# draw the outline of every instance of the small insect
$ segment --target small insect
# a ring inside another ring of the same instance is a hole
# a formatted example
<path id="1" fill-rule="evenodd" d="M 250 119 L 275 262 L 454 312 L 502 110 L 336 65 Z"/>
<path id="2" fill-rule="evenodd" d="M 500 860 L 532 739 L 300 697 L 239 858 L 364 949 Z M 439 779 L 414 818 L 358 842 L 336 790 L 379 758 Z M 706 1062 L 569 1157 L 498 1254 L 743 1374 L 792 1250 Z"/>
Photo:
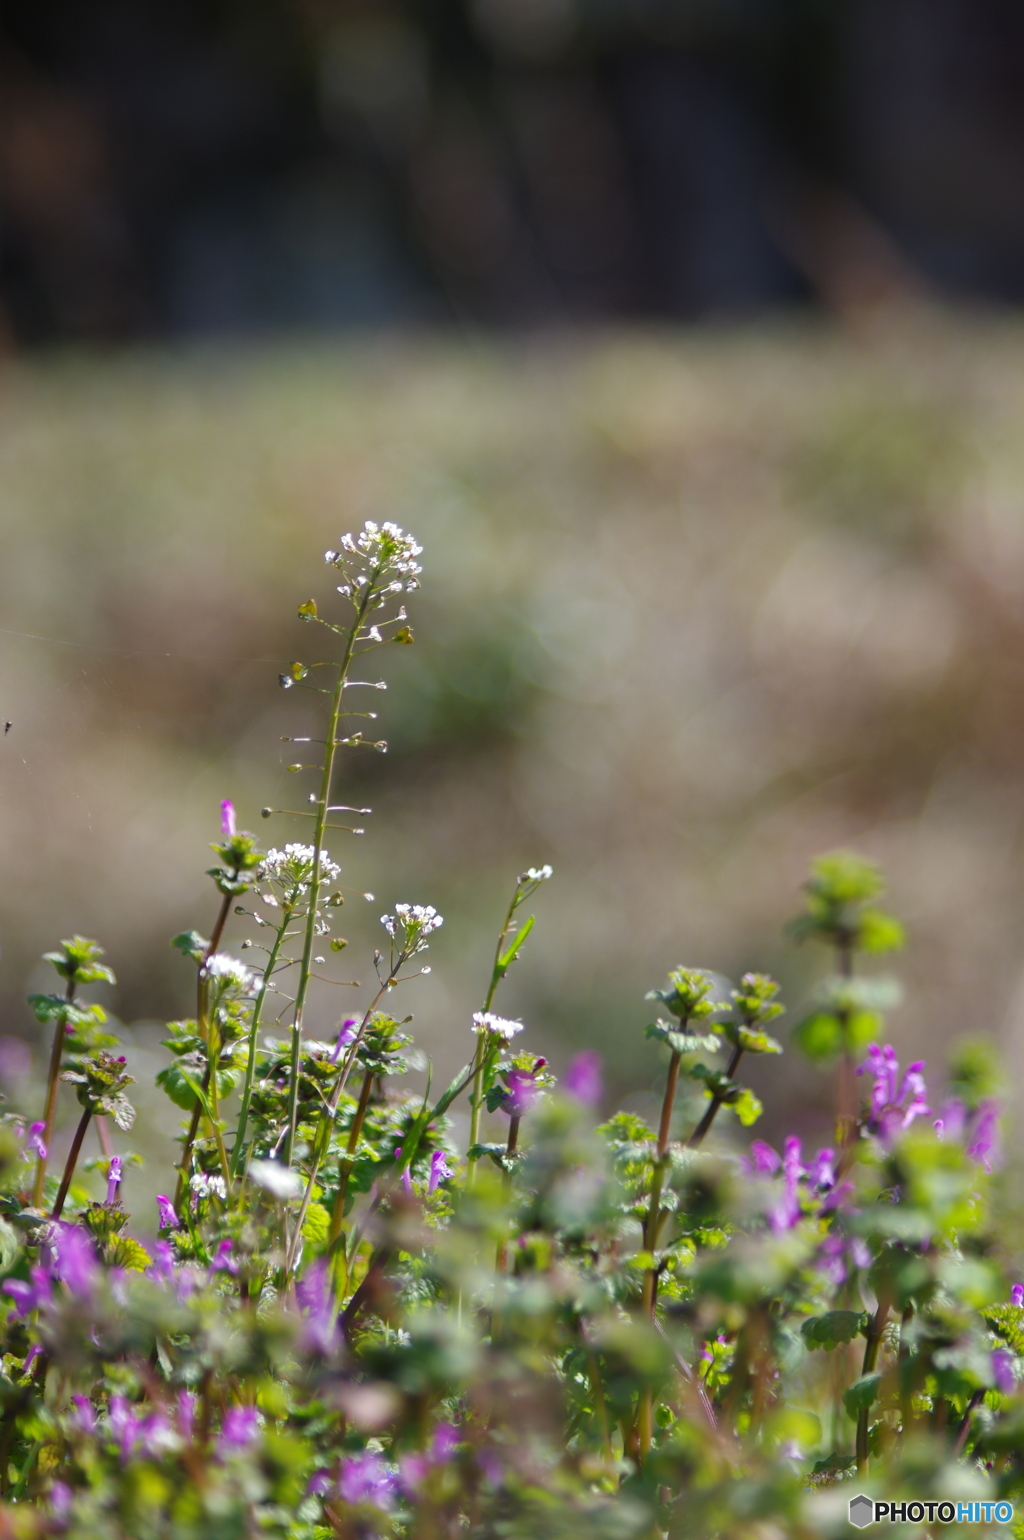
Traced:
<path id="1" fill-rule="evenodd" d="M 6 735 L 10 730 L 12 726 L 12 722 L 9 720 L 5 720 L 4 725 L 4 735 Z"/>

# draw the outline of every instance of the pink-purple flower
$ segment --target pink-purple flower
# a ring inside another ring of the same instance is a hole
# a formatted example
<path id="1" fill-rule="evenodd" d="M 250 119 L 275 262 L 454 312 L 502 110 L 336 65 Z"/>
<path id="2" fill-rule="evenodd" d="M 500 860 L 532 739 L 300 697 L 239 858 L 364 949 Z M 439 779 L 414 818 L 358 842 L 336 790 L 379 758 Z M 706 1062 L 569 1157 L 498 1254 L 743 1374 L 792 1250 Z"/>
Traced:
<path id="1" fill-rule="evenodd" d="M 122 1180 L 122 1162 L 120 1157 L 114 1155 L 110 1161 L 108 1171 L 108 1182 L 105 1202 L 107 1206 L 114 1206 L 118 1201 L 118 1190 Z"/>
<path id="2" fill-rule="evenodd" d="M 571 1060 L 561 1081 L 561 1087 L 567 1094 L 586 1106 L 595 1106 L 601 1101 L 603 1094 L 602 1063 L 600 1054 L 594 1050 L 587 1049 L 582 1051 Z"/>
<path id="3" fill-rule="evenodd" d="M 930 1113 L 923 1074 L 924 1060 L 911 1063 L 901 1077 L 898 1058 L 892 1046 L 872 1044 L 867 1048 L 867 1063 L 858 1068 L 857 1075 L 871 1073 L 875 1076 L 870 1097 L 868 1127 L 885 1142 L 889 1142 L 901 1131 L 907 1128 L 917 1116 Z"/>
<path id="4" fill-rule="evenodd" d="M 248 1406 L 232 1405 L 225 1412 L 218 1444 L 218 1450 L 222 1455 L 244 1449 L 250 1446 L 259 1436 L 259 1418 L 256 1408 Z"/>
<path id="5" fill-rule="evenodd" d="M 179 1221 L 173 1203 L 166 1195 L 158 1194 L 156 1198 L 159 1214 L 159 1229 L 179 1229 Z"/>
<path id="6" fill-rule="evenodd" d="M 1024 1284 L 1016 1283 L 1012 1286 L 1011 1293 L 1011 1304 L 1016 1307 L 1024 1307 Z"/>
<path id="7" fill-rule="evenodd" d="M 385 1465 L 378 1455 L 369 1450 L 350 1457 L 342 1463 L 338 1484 L 340 1494 L 344 1501 L 352 1505 L 369 1504 L 385 1511 L 390 1510 L 394 1505 L 397 1483 L 397 1478 Z"/>
<path id="8" fill-rule="evenodd" d="M 36 1121 L 31 1124 L 28 1131 L 28 1142 L 30 1147 L 39 1158 L 45 1161 L 48 1157 L 48 1149 L 43 1137 L 45 1130 L 45 1121 Z"/>
<path id="9" fill-rule="evenodd" d="M 448 1180 L 454 1175 L 445 1151 L 438 1149 L 432 1152 L 427 1194 L 433 1194 L 441 1182 Z"/>
<path id="10" fill-rule="evenodd" d="M 222 836 L 227 840 L 235 838 L 236 832 L 235 810 L 232 801 L 225 799 L 220 803 Z"/>
<path id="11" fill-rule="evenodd" d="M 1012 1394 L 1016 1388 L 1016 1379 L 1014 1371 L 1015 1357 L 1007 1348 L 999 1347 L 991 1353 L 991 1365 L 993 1378 L 996 1388 L 1003 1394 Z"/>

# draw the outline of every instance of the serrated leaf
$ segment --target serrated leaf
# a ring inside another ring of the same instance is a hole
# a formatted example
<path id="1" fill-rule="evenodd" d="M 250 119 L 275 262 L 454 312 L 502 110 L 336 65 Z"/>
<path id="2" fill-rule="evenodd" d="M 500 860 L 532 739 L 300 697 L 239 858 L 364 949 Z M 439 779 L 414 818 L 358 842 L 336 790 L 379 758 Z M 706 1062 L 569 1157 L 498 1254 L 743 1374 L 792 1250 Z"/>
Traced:
<path id="1" fill-rule="evenodd" d="M 720 1040 L 714 1033 L 704 1034 L 689 1033 L 663 1020 L 659 1020 L 646 1028 L 645 1035 L 648 1039 L 662 1041 L 674 1052 L 683 1054 L 702 1051 L 715 1053 L 721 1047 Z"/>
<path id="2" fill-rule="evenodd" d="M 723 1032 L 728 1041 L 747 1052 L 758 1054 L 775 1054 L 784 1051 L 776 1039 L 760 1029 L 743 1024 L 730 1023 L 723 1026 Z"/>
<path id="3" fill-rule="evenodd" d="M 183 954 L 198 962 L 203 959 L 210 943 L 193 929 L 182 933 L 173 938 L 171 945 Z"/>
<path id="4" fill-rule="evenodd" d="M 857 1420 L 858 1414 L 872 1405 L 877 1398 L 882 1377 L 881 1373 L 873 1373 L 863 1377 L 854 1383 L 843 1395 L 843 1402 L 848 1414 L 853 1420 Z"/>
<path id="5" fill-rule="evenodd" d="M 152 1258 L 141 1244 L 130 1236 L 120 1235 L 109 1244 L 108 1259 L 111 1266 L 142 1273 L 152 1264 Z"/>
<path id="6" fill-rule="evenodd" d="M 751 1126 L 759 1119 L 763 1112 L 763 1103 L 749 1087 L 740 1088 L 738 1095 L 731 1099 L 726 1098 L 728 1104 L 740 1122 L 745 1127 Z"/>

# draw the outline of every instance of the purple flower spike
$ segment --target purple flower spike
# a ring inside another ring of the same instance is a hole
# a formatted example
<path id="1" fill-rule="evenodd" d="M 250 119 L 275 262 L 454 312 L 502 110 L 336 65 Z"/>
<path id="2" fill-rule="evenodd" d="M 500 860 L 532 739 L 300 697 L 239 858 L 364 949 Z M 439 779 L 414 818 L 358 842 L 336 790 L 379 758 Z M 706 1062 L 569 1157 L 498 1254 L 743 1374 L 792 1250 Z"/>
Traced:
<path id="1" fill-rule="evenodd" d="M 434 1464 L 446 1463 L 452 1456 L 460 1441 L 460 1436 L 457 1427 L 450 1423 L 441 1423 L 435 1429 L 431 1445 L 431 1459 Z"/>
<path id="2" fill-rule="evenodd" d="M 52 1295 L 52 1287 L 50 1275 L 45 1268 L 37 1266 L 32 1268 L 30 1273 L 31 1283 L 16 1279 L 7 1279 L 3 1285 L 3 1291 L 9 1295 L 14 1302 L 16 1314 L 20 1317 L 25 1317 L 32 1311 L 48 1304 Z"/>
<path id="3" fill-rule="evenodd" d="M 82 1296 L 89 1294 L 99 1271 L 93 1246 L 86 1232 L 76 1225 L 59 1222 L 52 1228 L 49 1248 L 53 1257 L 53 1273 L 72 1294 Z"/>
<path id="4" fill-rule="evenodd" d="M 1013 1393 L 1016 1388 L 1016 1380 L 1014 1372 L 1014 1356 L 1006 1349 L 1001 1347 L 994 1350 L 991 1356 L 992 1373 L 996 1388 L 1003 1394 L 1008 1395 Z"/>
<path id="5" fill-rule="evenodd" d="M 869 1044 L 867 1051 L 867 1062 L 858 1068 L 857 1074 L 873 1073 L 875 1078 L 871 1093 L 868 1126 L 884 1143 L 889 1143 L 918 1116 L 932 1112 L 926 1101 L 927 1092 L 923 1077 L 924 1061 L 915 1061 L 909 1065 L 900 1079 L 898 1056 L 891 1045 Z"/>
<path id="6" fill-rule="evenodd" d="M 111 1157 L 108 1173 L 108 1183 L 105 1203 L 108 1207 L 118 1203 L 118 1191 L 122 1178 L 122 1161 L 118 1156 Z"/>
<path id="7" fill-rule="evenodd" d="M 234 838 L 236 834 L 235 811 L 233 803 L 226 798 L 220 803 L 221 817 L 221 828 L 223 837 L 229 840 Z"/>
<path id="8" fill-rule="evenodd" d="M 369 1504 L 386 1511 L 393 1507 L 397 1482 L 395 1477 L 385 1466 L 379 1457 L 370 1450 L 351 1457 L 343 1462 L 339 1479 L 339 1490 L 344 1501 L 352 1505 Z"/>
<path id="9" fill-rule="evenodd" d="M 781 1158 L 774 1149 L 762 1140 L 756 1139 L 751 1142 L 749 1156 L 743 1159 L 743 1167 L 746 1174 L 751 1175 L 759 1174 L 764 1175 L 772 1175 L 778 1170 L 781 1163 Z"/>
<path id="10" fill-rule="evenodd" d="M 42 1136 L 45 1130 L 45 1122 L 37 1121 L 30 1125 L 28 1133 L 28 1140 L 30 1148 L 44 1161 L 48 1158 L 48 1150 Z"/>
<path id="11" fill-rule="evenodd" d="M 439 1149 L 434 1151 L 431 1157 L 431 1163 L 428 1187 L 428 1194 L 433 1194 L 441 1182 L 450 1179 L 454 1174 L 448 1162 L 446 1153 Z"/>
<path id="12" fill-rule="evenodd" d="M 598 1051 L 588 1049 L 581 1052 L 572 1059 L 561 1081 L 562 1090 L 585 1106 L 595 1106 L 600 1103 L 603 1095 L 602 1060 Z"/>
<path id="13" fill-rule="evenodd" d="M 517 1070 L 511 1070 L 508 1075 L 508 1089 L 503 1109 L 510 1116 L 521 1117 L 531 1108 L 539 1093 L 534 1076 L 528 1072 Z"/>
<path id="14" fill-rule="evenodd" d="M 159 1228 L 164 1229 L 179 1229 L 179 1221 L 173 1203 L 166 1195 L 157 1195 L 156 1200 L 159 1212 Z"/>
<path id="15" fill-rule="evenodd" d="M 239 1265 L 232 1257 L 234 1242 L 230 1239 L 226 1239 L 219 1244 L 210 1264 L 210 1273 L 226 1272 L 233 1275 L 238 1273 Z"/>
<path id="16" fill-rule="evenodd" d="M 1019 1308 L 1024 1306 L 1024 1284 L 1017 1283 L 1012 1286 L 1011 1295 L 1011 1301 L 1012 1305 Z"/>
<path id="17" fill-rule="evenodd" d="M 218 1443 L 219 1452 L 226 1453 L 246 1448 L 259 1437 L 259 1426 L 258 1413 L 254 1407 L 234 1405 L 228 1408 L 224 1416 L 221 1434 Z"/>
<path id="18" fill-rule="evenodd" d="M 358 1033 L 358 1018 L 348 1018 L 342 1023 L 331 1059 L 331 1064 L 337 1064 L 343 1052 L 355 1039 Z"/>
<path id="19" fill-rule="evenodd" d="M 69 1516 L 73 1501 L 73 1491 L 64 1481 L 56 1480 L 51 1485 L 49 1496 L 50 1507 L 54 1517 L 60 1521 L 66 1520 Z"/>
<path id="20" fill-rule="evenodd" d="M 785 1185 L 783 1194 L 769 1211 L 767 1217 L 771 1228 L 778 1233 L 792 1228 L 802 1215 L 798 1195 L 799 1179 L 807 1173 L 801 1162 L 801 1140 L 792 1135 L 784 1141 L 784 1153 L 782 1161 L 782 1171 Z"/>
<path id="21" fill-rule="evenodd" d="M 96 1424 L 96 1415 L 90 1399 L 86 1396 L 79 1394 L 73 1394 L 71 1399 L 75 1409 L 74 1418 L 75 1424 L 81 1432 L 88 1435 L 94 1432 Z"/>
<path id="22" fill-rule="evenodd" d="M 808 1170 L 808 1176 L 812 1184 L 820 1189 L 830 1189 L 835 1186 L 836 1180 L 834 1165 L 835 1156 L 832 1148 L 822 1148 L 815 1155 Z"/>
<path id="23" fill-rule="evenodd" d="M 998 1149 L 998 1132 L 999 1110 L 998 1103 L 990 1100 L 981 1103 L 973 1114 L 967 1136 L 969 1140 L 966 1151 L 968 1157 L 982 1165 L 986 1172 L 992 1172 L 992 1160 Z"/>

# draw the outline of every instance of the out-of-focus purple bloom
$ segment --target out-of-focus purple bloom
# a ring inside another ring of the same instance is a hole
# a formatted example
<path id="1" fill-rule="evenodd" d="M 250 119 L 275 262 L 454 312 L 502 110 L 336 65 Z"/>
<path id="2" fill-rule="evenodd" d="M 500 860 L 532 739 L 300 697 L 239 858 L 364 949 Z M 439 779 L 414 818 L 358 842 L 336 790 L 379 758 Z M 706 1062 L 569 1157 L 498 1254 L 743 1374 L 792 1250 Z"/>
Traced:
<path id="1" fill-rule="evenodd" d="M 407 1166 L 401 1173 L 401 1182 L 406 1193 L 411 1196 L 413 1191 L 410 1173 Z M 402 1161 L 403 1150 L 403 1146 L 397 1146 L 394 1153 L 396 1162 Z"/>
<path id="2" fill-rule="evenodd" d="M 233 1405 L 228 1408 L 224 1415 L 221 1433 L 218 1442 L 218 1451 L 223 1454 L 247 1448 L 258 1438 L 260 1429 L 258 1414 L 255 1407 Z"/>
<path id="3" fill-rule="evenodd" d="M 402 1455 L 399 1462 L 400 1484 L 407 1494 L 415 1495 L 431 1470 L 448 1462 L 454 1453 L 460 1441 L 458 1429 L 452 1423 L 441 1423 L 435 1429 L 428 1451 Z"/>
<path id="4" fill-rule="evenodd" d="M 22 1368 L 22 1372 L 27 1374 L 37 1358 L 42 1352 L 42 1348 L 40 1344 L 34 1344 L 29 1350 L 23 1362 Z"/>
<path id="5" fill-rule="evenodd" d="M 175 1441 L 174 1435 L 162 1411 L 158 1410 L 145 1417 L 138 1417 L 124 1396 L 112 1396 L 110 1400 L 108 1418 L 111 1431 L 119 1446 L 122 1462 L 126 1463 L 135 1453 L 147 1457 L 160 1457 Z"/>
<path id="6" fill-rule="evenodd" d="M 90 1293 L 99 1270 L 92 1242 L 84 1230 L 77 1226 L 59 1221 L 51 1227 L 48 1239 L 48 1248 L 52 1257 L 52 1269 L 54 1274 L 73 1295 L 83 1296 Z"/>
<path id="7" fill-rule="evenodd" d="M 348 1018 L 343 1022 L 339 1031 L 335 1047 L 331 1057 L 331 1064 L 337 1064 L 344 1050 L 353 1043 L 358 1033 L 359 1022 L 357 1018 Z"/>
<path id="8" fill-rule="evenodd" d="M 503 1105 L 502 1110 L 512 1117 L 522 1117 L 536 1101 L 539 1091 L 534 1075 L 525 1071 L 514 1069 L 508 1073 L 508 1088 Z"/>
<path id="9" fill-rule="evenodd" d="M 342 1465 L 338 1483 L 340 1494 L 345 1502 L 354 1505 L 369 1504 L 386 1511 L 393 1508 L 397 1483 L 395 1475 L 388 1470 L 378 1455 L 370 1451 L 345 1459 Z"/>
<path id="10" fill-rule="evenodd" d="M 940 1115 L 934 1120 L 933 1128 L 940 1139 L 958 1139 L 962 1137 L 967 1124 L 968 1116 L 966 1105 L 958 1098 L 949 1098 L 940 1109 Z"/>
<path id="11" fill-rule="evenodd" d="M 585 1106 L 595 1106 L 601 1101 L 603 1094 L 602 1061 L 599 1053 L 591 1049 L 581 1051 L 571 1060 L 561 1081 L 562 1090 Z"/>
<path id="12" fill-rule="evenodd" d="M 196 1399 L 194 1393 L 182 1389 L 177 1396 L 178 1421 L 180 1432 L 184 1441 L 189 1444 L 192 1440 Z"/>
<path id="13" fill-rule="evenodd" d="M 120 1157 L 113 1156 L 110 1161 L 108 1173 L 108 1183 L 105 1201 L 108 1207 L 116 1204 L 118 1200 L 118 1191 L 122 1178 L 122 1162 Z"/>
<path id="14" fill-rule="evenodd" d="M 179 1229 L 179 1221 L 172 1201 L 165 1195 L 158 1194 L 156 1198 L 159 1214 L 159 1228 L 164 1229 Z"/>
<path id="15" fill-rule="evenodd" d="M 968 1157 L 982 1165 L 986 1172 L 992 1172 L 992 1160 L 998 1150 L 998 1133 L 999 1107 L 997 1102 L 990 1100 L 979 1104 L 970 1120 L 967 1136 L 969 1140 L 966 1150 Z"/>
<path id="16" fill-rule="evenodd" d="M 436 1464 L 446 1463 L 452 1456 L 460 1441 L 459 1429 L 453 1424 L 445 1422 L 439 1424 L 435 1429 L 431 1444 L 431 1459 Z"/>
<path id="17" fill-rule="evenodd" d="M 1024 1284 L 1017 1283 L 1012 1286 L 1011 1293 L 1011 1304 L 1016 1307 L 1024 1307 Z"/>
<path id="18" fill-rule="evenodd" d="M 821 1205 L 820 1213 L 824 1213 L 840 1209 L 844 1206 L 846 1199 L 855 1191 L 855 1183 L 850 1180 L 844 1180 L 833 1187 L 826 1195 Z"/>
<path id="19" fill-rule="evenodd" d="M 441 1182 L 448 1180 L 454 1175 L 453 1171 L 449 1164 L 445 1151 L 438 1149 L 432 1153 L 428 1186 L 428 1194 L 433 1194 Z"/>
<path id="20" fill-rule="evenodd" d="M 234 1243 L 231 1239 L 224 1239 L 218 1246 L 210 1264 L 210 1273 L 226 1272 L 232 1275 L 238 1274 L 239 1265 L 232 1255 Z"/>
<path id="21" fill-rule="evenodd" d="M 23 1039 L 13 1036 L 0 1037 L 0 1078 L 7 1082 L 21 1080 L 27 1078 L 31 1072 L 32 1058 L 30 1049 Z"/>
<path id="22" fill-rule="evenodd" d="M 28 1131 L 28 1139 L 29 1147 L 43 1160 L 48 1159 L 48 1150 L 43 1138 L 46 1124 L 42 1121 L 38 1121 L 31 1124 Z"/>
<path id="23" fill-rule="evenodd" d="M 328 1264 L 319 1259 L 295 1285 L 296 1298 L 304 1317 L 302 1334 L 304 1345 L 309 1351 L 329 1354 L 337 1344 L 337 1313 L 330 1284 Z"/>
<path id="24" fill-rule="evenodd" d="M 773 1175 L 779 1168 L 782 1159 L 775 1150 L 765 1142 L 756 1138 L 751 1143 L 748 1156 L 743 1158 L 742 1164 L 746 1175 Z"/>
<path id="25" fill-rule="evenodd" d="M 850 1266 L 862 1269 L 867 1268 L 872 1260 L 870 1250 L 861 1238 L 845 1234 L 840 1230 L 832 1229 L 820 1245 L 816 1264 L 831 1282 L 837 1286 L 846 1281 Z"/>
<path id="26" fill-rule="evenodd" d="M 834 1165 L 835 1156 L 833 1149 L 825 1147 L 819 1150 L 812 1160 L 808 1169 L 808 1177 L 812 1185 L 820 1189 L 830 1189 L 835 1186 L 836 1180 Z"/>
<path id="27" fill-rule="evenodd" d="M 901 1079 L 898 1059 L 892 1045 L 870 1044 L 867 1050 L 868 1062 L 857 1069 L 857 1074 L 873 1073 L 875 1077 L 870 1099 L 869 1126 L 885 1143 L 894 1138 L 898 1132 L 908 1127 L 917 1116 L 930 1113 L 926 1098 L 927 1093 L 922 1074 L 925 1065 L 923 1060 L 909 1064 Z"/>
<path id="28" fill-rule="evenodd" d="M 991 1359 L 992 1373 L 996 1388 L 1003 1394 L 1012 1394 L 1016 1388 L 1016 1379 L 1014 1371 L 1015 1356 L 1005 1348 L 999 1347 L 992 1352 Z"/>
<path id="29" fill-rule="evenodd" d="M 225 799 L 220 803 L 222 836 L 228 840 L 233 839 L 236 834 L 235 810 L 232 801 Z"/>
<path id="30" fill-rule="evenodd" d="M 49 1493 L 49 1502 L 52 1514 L 59 1521 L 65 1521 L 69 1515 L 73 1501 L 72 1488 L 63 1481 L 57 1480 L 52 1483 Z"/>
<path id="31" fill-rule="evenodd" d="M 334 1486 L 334 1479 L 329 1469 L 323 1467 L 312 1474 L 307 1485 L 307 1495 L 324 1496 L 330 1493 Z"/>
<path id="32" fill-rule="evenodd" d="M 35 1266 L 30 1270 L 30 1282 L 14 1279 L 7 1279 L 3 1285 L 3 1291 L 12 1297 L 17 1316 L 24 1317 L 34 1310 L 45 1307 L 49 1303 L 52 1296 L 52 1286 L 50 1274 L 44 1267 Z"/>
<path id="33" fill-rule="evenodd" d="M 785 1139 L 782 1166 L 784 1182 L 784 1192 L 768 1212 L 768 1222 L 776 1234 L 791 1228 L 800 1219 L 801 1211 L 798 1194 L 799 1179 L 806 1174 L 801 1161 L 801 1140 L 794 1135 Z"/>
<path id="34" fill-rule="evenodd" d="M 74 1394 L 71 1398 L 75 1411 L 73 1415 L 74 1423 L 78 1430 L 85 1434 L 90 1435 L 94 1432 L 96 1425 L 96 1417 L 94 1408 L 89 1398 L 80 1394 Z"/>
<path id="35" fill-rule="evenodd" d="M 175 1275 L 174 1252 L 169 1242 L 165 1240 L 158 1240 L 154 1245 L 154 1259 L 150 1267 L 146 1270 L 148 1276 L 158 1281 L 166 1283 L 173 1280 Z"/>

